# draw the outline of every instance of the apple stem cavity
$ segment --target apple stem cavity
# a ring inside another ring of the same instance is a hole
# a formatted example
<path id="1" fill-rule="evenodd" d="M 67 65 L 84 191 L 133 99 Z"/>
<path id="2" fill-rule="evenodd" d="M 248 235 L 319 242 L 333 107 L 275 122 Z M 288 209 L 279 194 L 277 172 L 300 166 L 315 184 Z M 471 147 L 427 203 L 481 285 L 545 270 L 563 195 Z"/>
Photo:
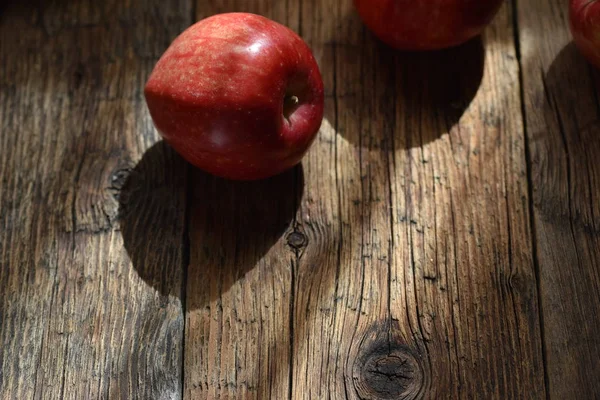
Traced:
<path id="1" fill-rule="evenodd" d="M 294 95 L 288 96 L 286 95 L 284 99 L 283 112 L 285 119 L 290 123 L 292 123 L 288 120 L 298 107 L 300 101 L 298 97 Z"/>

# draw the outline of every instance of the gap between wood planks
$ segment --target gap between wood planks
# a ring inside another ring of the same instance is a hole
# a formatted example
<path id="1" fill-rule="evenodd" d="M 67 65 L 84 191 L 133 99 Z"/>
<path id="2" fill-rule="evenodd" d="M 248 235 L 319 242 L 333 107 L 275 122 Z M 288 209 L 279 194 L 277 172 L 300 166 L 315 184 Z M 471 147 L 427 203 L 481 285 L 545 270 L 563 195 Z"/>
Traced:
<path id="1" fill-rule="evenodd" d="M 541 294 L 540 277 L 540 265 L 537 253 L 537 243 L 536 239 L 537 235 L 534 219 L 533 186 L 532 172 L 531 170 L 532 160 L 529 148 L 529 139 L 527 133 L 527 125 L 524 86 L 522 58 L 520 44 L 518 14 L 518 8 L 517 4 L 519 0 L 511 0 L 513 12 L 513 21 L 514 42 L 519 70 L 519 91 L 521 106 L 521 110 L 523 129 L 525 140 L 525 153 L 527 177 L 529 216 L 529 222 L 531 233 L 532 256 L 533 260 L 536 279 L 536 285 L 538 309 L 538 314 L 541 339 L 544 383 L 546 398 L 550 399 L 549 381 L 547 369 L 547 363 L 545 334 Z"/>

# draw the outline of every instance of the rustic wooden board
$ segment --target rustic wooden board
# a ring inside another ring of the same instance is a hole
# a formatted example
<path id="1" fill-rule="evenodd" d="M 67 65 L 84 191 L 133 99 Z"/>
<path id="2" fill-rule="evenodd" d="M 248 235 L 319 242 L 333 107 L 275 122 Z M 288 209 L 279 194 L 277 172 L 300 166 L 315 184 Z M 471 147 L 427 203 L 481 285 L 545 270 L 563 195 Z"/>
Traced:
<path id="1" fill-rule="evenodd" d="M 293 297 L 293 272 L 297 258 L 295 246 L 299 245 L 293 234 L 296 213 L 303 190 L 303 168 L 299 167 L 280 176 L 261 182 L 236 183 L 214 178 L 195 170 L 191 176 L 190 219 L 190 261 L 187 277 L 184 398 L 236 398 L 279 399 L 288 398 L 291 388 L 291 332 Z M 234 11 L 246 11 L 264 15 L 297 29 L 298 20 L 298 2 L 240 1 L 227 2 L 197 2 L 197 20 L 216 13 Z"/>
<path id="2" fill-rule="evenodd" d="M 46 2 L 13 1 L 4 4 L 0 19 L 0 288 L 0 397 L 4 399 L 50 398 L 55 399 L 134 398 L 155 399 L 181 397 L 183 326 L 183 308 L 179 297 L 182 292 L 186 164 L 162 144 L 152 147 L 136 166 L 142 155 L 157 139 L 142 98 L 142 86 L 154 63 L 175 35 L 191 22 L 190 2 L 134 1 L 91 2 L 74 0 Z"/>
<path id="3" fill-rule="evenodd" d="M 303 32 L 321 56 L 327 87 L 331 89 L 326 124 L 317 147 L 305 164 L 305 188 L 300 220 L 309 240 L 298 267 L 294 322 L 294 393 L 297 397 L 426 398 L 506 398 L 528 393 L 534 398 L 544 396 L 543 377 L 535 371 L 543 370 L 539 332 L 535 278 L 531 254 L 523 128 L 520 114 L 518 68 L 513 40 L 511 7 L 504 7 L 480 44 L 476 41 L 455 50 L 434 54 L 396 54 L 375 41 L 363 28 L 347 2 L 304 2 Z M 332 25 L 324 29 L 322 23 L 331 10 L 335 10 Z"/>
<path id="4" fill-rule="evenodd" d="M 195 172 L 190 228 L 191 261 L 188 272 L 184 395 L 195 396 L 257 398 L 397 398 L 518 397 L 527 392 L 533 399 L 545 396 L 535 274 L 533 269 L 524 141 L 511 7 L 505 7 L 483 40 L 439 54 L 397 54 L 382 46 L 362 27 L 349 2 L 332 0 L 295 2 L 238 1 L 197 4 L 197 17 L 234 10 L 256 12 L 288 24 L 309 42 L 322 69 L 327 95 L 326 116 L 319 138 L 299 171 L 255 187 L 226 183 Z M 264 205 L 255 200 L 261 192 L 274 201 Z M 294 220 L 291 215 L 301 200 Z"/>
<path id="5" fill-rule="evenodd" d="M 600 288 L 600 105 L 599 101 L 600 75 L 583 58 L 572 43 L 568 25 L 568 2 L 560 1 L 531 0 L 520 1 L 518 17 L 527 133 L 531 168 L 531 182 L 541 304 L 543 319 L 545 352 L 549 396 L 556 399 L 588 399 L 600 397 Z"/>
<path id="6" fill-rule="evenodd" d="M 458 48 L 436 53 L 400 53 L 381 45 L 361 24 L 349 1 L 192 0 L 94 3 L 82 0 L 24 1 L 0 4 L 0 390 L 0 399 L 47 398 L 244 398 L 362 398 L 593 398 L 599 396 L 600 314 L 600 208 L 599 73 L 590 68 L 569 42 L 564 1 L 508 1 L 483 37 Z M 301 166 L 263 182 L 237 183 L 211 177 L 187 165 L 157 137 L 140 92 L 151 68 L 173 38 L 195 20 L 226 11 L 253 11 L 290 26 L 308 41 L 321 67 L 326 88 L 325 118 L 319 137 Z"/>

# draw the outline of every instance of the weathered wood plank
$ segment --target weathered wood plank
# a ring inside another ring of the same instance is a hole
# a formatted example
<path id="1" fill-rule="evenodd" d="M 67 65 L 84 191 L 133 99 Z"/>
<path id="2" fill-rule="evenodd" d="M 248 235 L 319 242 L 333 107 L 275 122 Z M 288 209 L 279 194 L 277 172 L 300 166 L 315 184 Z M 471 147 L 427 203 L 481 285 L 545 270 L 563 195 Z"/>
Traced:
<path id="1" fill-rule="evenodd" d="M 544 396 L 536 288 L 530 237 L 523 125 L 519 100 L 518 65 L 514 48 L 511 7 L 505 7 L 483 40 L 446 52 L 428 55 L 395 53 L 376 42 L 355 16 L 350 3 L 332 1 L 303 1 L 297 11 L 295 3 L 238 2 L 198 4 L 198 17 L 232 10 L 257 12 L 293 26 L 309 42 L 322 69 L 327 92 L 326 117 L 319 138 L 303 164 L 304 189 L 294 193 L 301 201 L 293 226 L 296 255 L 285 248 L 284 232 L 295 206 L 289 199 L 293 179 L 284 176 L 258 187 L 228 183 L 196 173 L 191 225 L 191 255 L 187 294 L 189 309 L 186 342 L 186 395 L 261 397 L 323 398 L 448 397 L 517 397 L 526 392 L 535 398 Z M 256 200 L 257 192 L 275 192 L 289 193 L 267 208 Z M 254 220 L 268 219 L 264 226 L 255 229 Z M 277 210 L 261 217 L 265 209 Z M 250 232 L 261 234 L 250 240 Z"/>
<path id="2" fill-rule="evenodd" d="M 328 95 L 326 118 L 319 140 L 304 164 L 305 188 L 297 225 L 309 239 L 296 270 L 292 397 L 296 398 L 516 398 L 526 393 L 532 398 L 544 397 L 543 369 L 529 219 L 524 137 L 519 100 L 519 83 L 510 5 L 504 7 L 480 44 L 476 40 L 458 49 L 432 54 L 403 54 L 390 51 L 366 32 L 353 12 L 351 2 L 303 1 L 302 31 L 320 60 Z"/>
<path id="3" fill-rule="evenodd" d="M 190 1 L 164 2 L 159 1 L 97 2 L 74 0 L 50 2 L 11 2 L 3 5 L 0 25 L 0 207 L 0 394 L 5 399 L 51 398 L 177 398 L 181 396 L 183 325 L 183 312 L 179 297 L 182 290 L 186 165 L 163 145 L 153 147 L 136 167 L 136 163 L 157 138 L 146 110 L 141 90 L 153 64 L 175 35 L 190 23 Z"/>
<path id="4" fill-rule="evenodd" d="M 518 2 L 518 17 L 527 133 L 531 168 L 531 180 L 536 250 L 539 267 L 540 297 L 543 314 L 545 353 L 549 394 L 553 399 L 580 398 L 596 398 L 600 396 L 600 362 L 600 274 L 600 163 L 600 116 L 599 89 L 600 75 L 583 58 L 572 43 L 568 25 L 568 2 L 560 1 L 527 0 Z"/>
<path id="5" fill-rule="evenodd" d="M 286 245 L 284 235 L 292 223 L 298 195 L 296 181 L 301 178 L 302 170 L 296 169 L 278 177 L 257 183 L 232 183 L 195 172 L 190 227 L 191 256 L 187 284 L 187 318 L 185 352 L 185 398 L 286 398 L 289 390 L 290 338 L 289 322 L 291 265 L 295 260 L 293 249 Z"/>
<path id="6" fill-rule="evenodd" d="M 79 1 L 4 6 L 0 20 L 0 177 L 0 393 L 7 398 L 179 398 L 182 393 L 189 398 L 391 398 L 545 397 L 535 278 L 517 61 L 513 39 L 511 6 L 507 4 L 483 39 L 457 49 L 433 54 L 400 54 L 378 44 L 360 23 L 349 3 L 335 0 L 292 2 L 197 2 L 197 18 L 224 11 L 253 11 L 287 24 L 307 38 L 321 66 L 327 90 L 326 118 L 319 138 L 301 168 L 260 183 L 231 183 L 192 170 L 189 220 L 190 262 L 184 291 L 187 165 L 164 144 L 158 144 L 140 93 L 151 67 L 173 37 L 191 22 L 188 4 L 130 3 L 90 4 Z M 598 73 L 592 71 L 569 43 L 563 4 L 519 1 L 520 42 L 533 191 L 533 211 L 550 397 L 587 398 L 597 395 L 598 315 L 599 194 L 598 143 Z M 187 303 L 185 362 L 182 358 L 183 303 Z"/>
<path id="7" fill-rule="evenodd" d="M 290 311 L 294 296 L 292 290 L 292 271 L 296 262 L 296 248 L 301 245 L 293 234 L 295 213 L 302 195 L 303 169 L 299 167 L 282 175 L 264 181 L 243 183 L 220 180 L 194 169 L 191 181 L 193 186 L 190 204 L 190 263 L 187 276 L 184 397 L 189 399 L 202 398 L 285 399 L 290 394 L 291 322 Z M 222 12 L 252 12 L 266 16 L 297 30 L 298 22 L 297 2 L 249 1 L 236 0 L 223 2 L 197 1 L 197 20 Z"/>

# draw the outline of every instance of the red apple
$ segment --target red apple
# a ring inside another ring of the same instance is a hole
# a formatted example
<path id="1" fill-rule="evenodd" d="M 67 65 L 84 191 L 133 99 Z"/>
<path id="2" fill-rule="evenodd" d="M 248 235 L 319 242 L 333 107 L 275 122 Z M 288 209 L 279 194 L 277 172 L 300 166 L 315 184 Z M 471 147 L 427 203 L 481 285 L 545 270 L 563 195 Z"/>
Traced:
<path id="1" fill-rule="evenodd" d="M 570 0 L 570 25 L 574 40 L 577 46 L 585 57 L 598 68 L 600 68 L 600 2 L 596 0 Z"/>
<path id="2" fill-rule="evenodd" d="M 280 173 L 299 163 L 315 138 L 323 119 L 323 84 L 317 64 L 309 48 L 303 40 L 289 28 L 261 16 L 245 13 L 227 13 L 213 16 L 194 24 L 177 37 L 156 64 L 145 87 L 145 97 L 153 122 L 164 139 L 190 163 L 212 174 L 230 179 L 249 180 L 265 178 Z"/>
<path id="3" fill-rule="evenodd" d="M 381 40 L 394 48 L 406 50 L 433 50 L 447 48 L 461 44 L 478 35 L 490 22 L 500 7 L 502 0 L 354 0 L 357 11 L 368 28 Z"/>

